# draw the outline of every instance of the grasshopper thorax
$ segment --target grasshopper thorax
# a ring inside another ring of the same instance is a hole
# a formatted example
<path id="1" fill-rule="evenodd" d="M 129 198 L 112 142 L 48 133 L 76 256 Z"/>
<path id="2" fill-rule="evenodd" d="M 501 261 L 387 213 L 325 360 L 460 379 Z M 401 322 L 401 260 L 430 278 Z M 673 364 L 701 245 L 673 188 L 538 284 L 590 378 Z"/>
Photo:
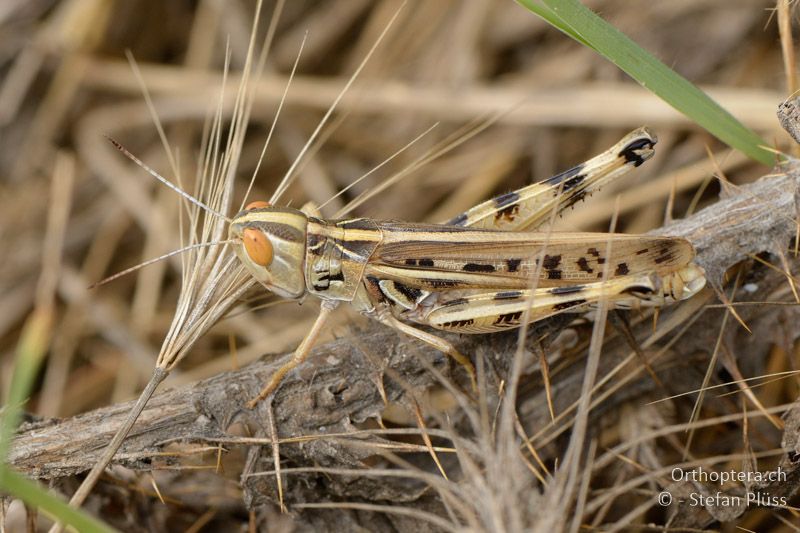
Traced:
<path id="1" fill-rule="evenodd" d="M 267 202 L 259 201 L 250 204 L 233 218 L 230 225 L 229 233 L 235 252 L 242 263 L 252 276 L 269 290 L 284 298 L 301 298 L 305 293 L 304 264 L 308 218 L 300 210 L 271 206 Z"/>

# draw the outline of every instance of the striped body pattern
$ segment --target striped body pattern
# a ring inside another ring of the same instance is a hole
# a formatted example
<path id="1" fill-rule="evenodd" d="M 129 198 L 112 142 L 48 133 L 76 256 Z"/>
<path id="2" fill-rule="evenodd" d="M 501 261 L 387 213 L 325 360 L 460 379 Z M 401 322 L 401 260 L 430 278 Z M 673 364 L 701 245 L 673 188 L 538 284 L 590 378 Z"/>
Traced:
<path id="1" fill-rule="evenodd" d="M 239 259 L 266 288 L 288 298 L 300 298 L 309 293 L 323 300 L 323 317 L 342 302 L 348 302 L 362 313 L 437 347 L 464 364 L 473 373 L 471 363 L 446 341 L 411 325 L 415 323 L 460 333 L 486 333 L 520 327 L 525 313 L 532 322 L 563 312 L 584 312 L 603 300 L 616 309 L 664 305 L 691 297 L 706 284 L 702 270 L 693 264 L 694 248 L 682 238 L 602 233 L 557 233 L 544 231 L 549 219 L 653 156 L 656 139 L 646 128 L 639 128 L 597 157 L 548 179 L 490 199 L 440 225 L 374 221 L 366 218 L 330 221 L 319 218 L 312 207 L 296 210 L 255 202 L 234 218 L 230 231 Z M 262 394 L 260 399 L 276 388 L 285 371 L 279 374 Z M 288 371 L 306 356 L 295 356 Z"/>

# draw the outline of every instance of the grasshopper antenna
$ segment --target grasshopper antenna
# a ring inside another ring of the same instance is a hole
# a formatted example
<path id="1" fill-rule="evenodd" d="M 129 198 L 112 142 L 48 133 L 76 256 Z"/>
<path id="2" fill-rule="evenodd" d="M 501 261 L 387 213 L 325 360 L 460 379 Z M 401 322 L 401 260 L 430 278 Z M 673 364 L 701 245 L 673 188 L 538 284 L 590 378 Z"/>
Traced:
<path id="1" fill-rule="evenodd" d="M 208 206 L 168 180 L 146 164 L 118 142 L 110 136 L 105 135 L 111 144 L 127 157 L 159 181 L 177 193 L 190 202 L 208 212 L 216 216 L 225 220 L 230 223 L 231 219 L 224 214 Z"/>
<path id="2" fill-rule="evenodd" d="M 222 241 L 208 242 L 192 244 L 145 261 L 116 273 L 90 285 L 88 289 L 94 289 L 145 267 L 169 258 L 191 250 L 218 245 L 233 243 L 233 240 L 224 240 Z"/>

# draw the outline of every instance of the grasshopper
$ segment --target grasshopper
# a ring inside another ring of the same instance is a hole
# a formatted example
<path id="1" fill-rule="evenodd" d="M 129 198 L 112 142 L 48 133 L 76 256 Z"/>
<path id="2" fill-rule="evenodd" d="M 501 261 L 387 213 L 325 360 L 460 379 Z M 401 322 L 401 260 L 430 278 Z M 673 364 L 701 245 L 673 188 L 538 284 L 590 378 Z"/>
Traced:
<path id="1" fill-rule="evenodd" d="M 251 275 L 269 291 L 282 297 L 299 300 L 310 293 L 322 300 L 320 314 L 292 356 L 249 405 L 253 406 L 276 390 L 285 375 L 304 361 L 331 312 L 345 301 L 365 315 L 433 346 L 464 365 L 475 387 L 475 371 L 471 361 L 446 340 L 414 326 L 423 325 L 446 331 L 473 334 L 489 333 L 521 327 L 524 315 L 530 323 L 561 313 L 583 313 L 602 300 L 615 309 L 660 306 L 689 298 L 705 286 L 703 270 L 692 262 L 695 253 L 691 244 L 683 238 L 609 233 L 550 233 L 541 231 L 554 212 L 558 213 L 652 157 L 657 139 L 647 128 L 640 128 L 628 134 L 610 149 L 584 163 L 545 180 L 486 201 L 440 225 L 374 220 L 367 218 L 324 220 L 312 204 L 298 210 L 258 201 L 250 203 L 230 222 L 229 237 L 236 254 Z"/>

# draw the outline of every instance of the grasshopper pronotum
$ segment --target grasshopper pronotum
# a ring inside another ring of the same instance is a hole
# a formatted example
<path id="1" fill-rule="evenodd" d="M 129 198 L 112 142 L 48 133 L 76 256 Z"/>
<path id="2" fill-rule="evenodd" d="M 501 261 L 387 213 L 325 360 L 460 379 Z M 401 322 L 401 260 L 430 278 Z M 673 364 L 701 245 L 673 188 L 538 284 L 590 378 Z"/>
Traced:
<path id="1" fill-rule="evenodd" d="M 605 233 L 537 233 L 554 211 L 559 212 L 651 157 L 656 139 L 645 127 L 630 133 L 604 153 L 565 172 L 478 205 L 441 225 L 375 221 L 365 218 L 330 221 L 321 219 L 313 205 L 297 209 L 274 206 L 262 201 L 253 202 L 231 220 L 229 235 L 235 251 L 245 267 L 264 287 L 282 297 L 297 300 L 310 293 L 322 299 L 321 312 L 289 362 L 278 370 L 250 407 L 276 390 L 283 377 L 306 358 L 330 313 L 342 302 L 348 302 L 363 314 L 431 345 L 461 362 L 475 382 L 473 364 L 446 340 L 408 324 L 412 322 L 458 333 L 486 333 L 520 327 L 524 313 L 531 322 L 564 312 L 584 312 L 602 299 L 613 307 L 658 306 L 689 298 L 706 284 L 702 270 L 692 263 L 695 251 L 689 242 L 681 238 Z"/>

